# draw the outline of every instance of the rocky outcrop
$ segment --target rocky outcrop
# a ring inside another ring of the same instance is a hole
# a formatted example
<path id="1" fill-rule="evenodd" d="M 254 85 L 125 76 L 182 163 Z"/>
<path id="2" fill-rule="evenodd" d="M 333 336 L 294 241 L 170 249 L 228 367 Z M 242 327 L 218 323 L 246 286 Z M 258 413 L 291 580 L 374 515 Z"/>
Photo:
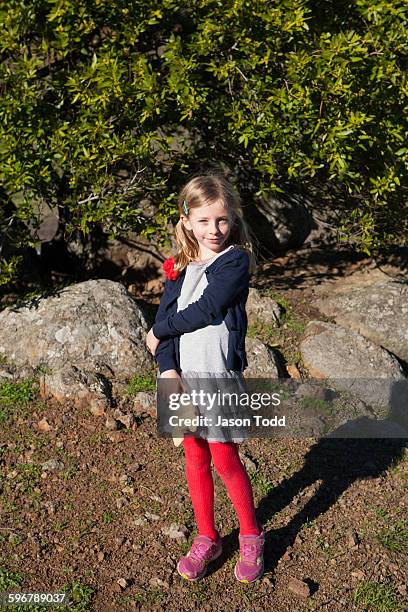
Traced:
<path id="1" fill-rule="evenodd" d="M 318 300 L 315 305 L 322 314 L 334 318 L 337 324 L 361 335 L 384 348 L 403 360 L 408 362 L 408 285 L 400 282 L 390 282 L 359 287 L 345 293 Z"/>
<path id="2" fill-rule="evenodd" d="M 276 327 L 282 314 L 282 308 L 276 301 L 271 298 L 266 296 L 262 296 L 258 290 L 250 287 L 246 306 L 246 310 L 249 324 L 253 324 L 259 322 L 266 325 L 270 325 Z"/>
<path id="3" fill-rule="evenodd" d="M 310 321 L 306 327 L 300 346 L 303 362 L 313 377 L 321 379 L 326 378 L 330 379 L 335 387 L 352 391 L 360 398 L 372 405 L 379 406 L 388 406 L 394 382 L 405 379 L 403 372 L 398 360 L 379 346 L 355 332 L 349 331 L 335 324 L 318 321 Z"/>
<path id="4" fill-rule="evenodd" d="M 270 378 L 279 378 L 278 359 L 276 352 L 275 351 L 256 338 L 246 338 L 246 349 L 248 365 L 244 373 L 246 378 L 257 378 L 261 377 Z"/>

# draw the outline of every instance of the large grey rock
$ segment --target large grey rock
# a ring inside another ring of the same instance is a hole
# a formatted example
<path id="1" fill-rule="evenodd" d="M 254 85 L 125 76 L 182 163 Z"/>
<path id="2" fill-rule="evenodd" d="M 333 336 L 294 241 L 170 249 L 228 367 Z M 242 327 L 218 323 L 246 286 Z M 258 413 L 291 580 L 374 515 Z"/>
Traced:
<path id="1" fill-rule="evenodd" d="M 391 281 L 390 282 L 360 287 L 348 292 L 317 301 L 315 305 L 322 314 L 334 318 L 336 323 L 361 335 L 380 345 L 403 360 L 408 362 L 408 285 L 399 282 Z"/>
<path id="2" fill-rule="evenodd" d="M 405 378 L 401 367 L 397 360 L 385 350 L 357 333 L 347 330 L 335 324 L 318 321 L 310 321 L 306 327 L 300 346 L 303 362 L 313 377 L 329 379 L 336 388 L 349 390 L 362 400 L 373 406 L 389 406 L 393 386 L 395 382 Z"/>
<path id="3" fill-rule="evenodd" d="M 52 296 L 35 300 L 24 306 L 6 308 L 0 315 L 0 354 L 18 366 L 28 365 L 33 367 L 46 366 L 50 369 L 58 371 L 73 365 L 88 372 L 110 372 L 113 377 L 119 380 L 129 378 L 135 371 L 152 365 L 152 358 L 148 352 L 145 343 L 145 337 L 148 327 L 144 314 L 122 285 L 112 281 L 103 279 L 88 281 L 62 289 Z M 55 386 L 57 382 L 49 380 L 49 387 Z"/>

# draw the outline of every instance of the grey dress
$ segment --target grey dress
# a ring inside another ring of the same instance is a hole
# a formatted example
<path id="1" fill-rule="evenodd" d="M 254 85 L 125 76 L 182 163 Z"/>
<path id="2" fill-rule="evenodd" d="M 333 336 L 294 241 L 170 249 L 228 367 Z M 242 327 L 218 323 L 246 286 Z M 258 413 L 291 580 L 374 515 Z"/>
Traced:
<path id="1" fill-rule="evenodd" d="M 210 326 L 180 335 L 180 366 L 182 379 L 189 390 L 203 391 L 215 395 L 221 391 L 227 392 L 246 393 L 242 372 L 227 369 L 228 340 L 229 332 L 221 314 Z M 245 427 L 225 426 L 217 425 L 219 418 L 227 418 L 235 420 L 249 415 L 247 409 L 233 403 L 223 407 L 221 402 L 216 401 L 210 409 L 208 403 L 203 403 L 198 406 L 199 413 L 213 422 L 198 428 L 195 435 L 211 441 L 226 442 L 241 442 L 249 437 Z M 235 246 L 231 245 L 208 261 L 203 263 L 190 262 L 187 267 L 185 277 L 177 304 L 177 311 L 183 310 L 190 304 L 198 300 L 208 284 L 205 269 L 218 258 Z"/>

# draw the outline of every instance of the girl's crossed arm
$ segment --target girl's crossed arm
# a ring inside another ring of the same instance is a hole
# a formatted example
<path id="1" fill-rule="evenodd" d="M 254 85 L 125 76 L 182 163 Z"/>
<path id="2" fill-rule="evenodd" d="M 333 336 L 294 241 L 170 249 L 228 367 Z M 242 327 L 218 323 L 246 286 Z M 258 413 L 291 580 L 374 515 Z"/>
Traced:
<path id="1" fill-rule="evenodd" d="M 182 310 L 156 322 L 153 326 L 148 335 L 153 342 L 153 344 L 163 338 L 167 338 L 194 331 L 207 326 L 218 317 L 222 310 L 226 307 L 244 290 L 248 287 L 249 279 L 249 257 L 247 253 L 239 250 L 239 256 L 226 262 L 216 273 L 209 276 L 207 286 L 198 300 Z"/>

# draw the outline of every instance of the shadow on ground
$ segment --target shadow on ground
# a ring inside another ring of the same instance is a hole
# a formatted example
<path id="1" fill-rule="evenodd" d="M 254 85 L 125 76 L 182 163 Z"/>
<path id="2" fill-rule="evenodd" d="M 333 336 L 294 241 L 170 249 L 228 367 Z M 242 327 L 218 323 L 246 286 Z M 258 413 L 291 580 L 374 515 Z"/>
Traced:
<path id="1" fill-rule="evenodd" d="M 399 462 L 404 456 L 405 450 L 408 446 L 408 436 L 403 433 L 407 431 L 407 403 L 402 406 L 405 414 L 401 415 L 401 400 L 407 389 L 406 381 L 399 381 L 394 387 L 390 403 L 391 407 L 388 418 L 383 420 L 368 419 L 364 417 L 349 422 L 331 433 L 331 437 L 318 440 L 307 453 L 302 469 L 280 483 L 272 492 L 262 499 L 257 509 L 257 516 L 260 524 L 264 524 L 291 503 L 294 498 L 310 486 L 321 481 L 316 493 L 310 498 L 302 509 L 282 528 L 269 530 L 266 535 L 265 554 L 265 572 L 275 571 L 279 560 L 294 542 L 298 533 L 305 524 L 312 521 L 329 510 L 343 493 L 357 480 L 377 478 Z M 231 558 L 237 549 L 238 543 L 238 529 L 223 537 L 224 556 L 212 564 L 211 573 L 219 568 L 225 560 Z M 371 432 L 372 438 L 363 438 L 367 431 Z M 354 437 L 339 437 L 346 433 Z M 396 423 L 402 424 L 401 428 Z"/>

